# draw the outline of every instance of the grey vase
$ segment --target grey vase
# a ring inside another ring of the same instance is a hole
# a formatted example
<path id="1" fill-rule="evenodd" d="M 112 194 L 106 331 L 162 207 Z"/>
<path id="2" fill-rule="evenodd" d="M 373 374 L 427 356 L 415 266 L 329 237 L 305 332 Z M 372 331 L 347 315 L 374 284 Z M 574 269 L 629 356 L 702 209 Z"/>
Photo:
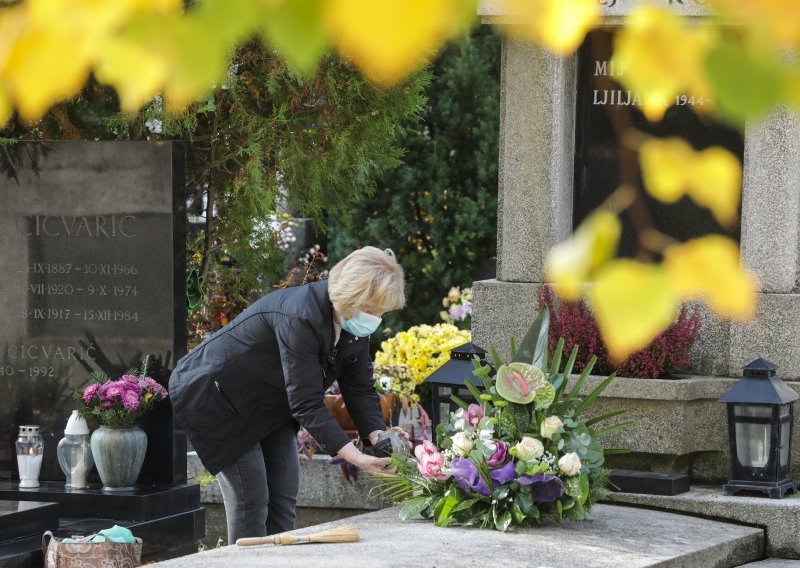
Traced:
<path id="1" fill-rule="evenodd" d="M 125 491 L 132 490 L 137 480 L 143 464 L 147 445 L 147 437 L 144 431 L 137 426 L 126 428 L 114 428 L 101 426 L 91 435 L 91 445 L 93 457 L 105 491 Z"/>

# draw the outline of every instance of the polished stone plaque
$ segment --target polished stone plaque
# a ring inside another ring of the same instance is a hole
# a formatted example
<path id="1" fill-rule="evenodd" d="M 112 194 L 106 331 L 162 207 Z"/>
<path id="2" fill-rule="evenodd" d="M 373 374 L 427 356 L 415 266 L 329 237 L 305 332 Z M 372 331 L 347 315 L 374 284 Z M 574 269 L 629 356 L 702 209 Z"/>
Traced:
<path id="1" fill-rule="evenodd" d="M 591 31 L 578 54 L 573 222 L 575 228 L 597 207 L 607 199 L 625 178 L 622 172 L 630 172 L 630 178 L 642 188 L 637 155 L 625 142 L 626 136 L 682 137 L 698 150 L 720 145 L 742 160 L 744 143 L 740 132 L 712 120 L 702 111 L 714 103 L 710 99 L 680 95 L 675 98 L 661 121 L 650 123 L 641 112 L 641 94 L 625 89 L 617 80 L 622 70 L 615 67 L 612 61 L 614 29 Z M 709 233 L 724 233 L 738 240 L 739 226 L 722 228 L 707 210 L 697 206 L 686 196 L 674 204 L 665 204 L 645 196 L 652 221 L 659 230 L 681 241 Z M 624 227 L 620 251 L 624 256 L 637 253 L 637 243 L 630 216 L 622 215 Z"/>
<path id="2" fill-rule="evenodd" d="M 150 354 L 155 378 L 166 384 L 169 368 L 185 350 L 185 241 L 183 159 L 180 147 L 168 142 L 78 142 L 25 143 L 12 147 L 4 159 L 0 181 L 0 248 L 3 261 L 0 273 L 0 386 L 0 476 L 13 478 L 16 471 L 14 441 L 19 424 L 40 424 L 45 441 L 45 455 L 41 480 L 64 480 L 56 460 L 56 447 L 74 403 L 73 392 L 87 381 L 93 369 L 116 378 L 127 369 L 140 367 L 143 358 Z M 148 452 L 140 483 L 175 483 L 185 479 L 185 443 L 173 427 L 171 410 L 166 402 L 142 424 L 148 434 Z"/>

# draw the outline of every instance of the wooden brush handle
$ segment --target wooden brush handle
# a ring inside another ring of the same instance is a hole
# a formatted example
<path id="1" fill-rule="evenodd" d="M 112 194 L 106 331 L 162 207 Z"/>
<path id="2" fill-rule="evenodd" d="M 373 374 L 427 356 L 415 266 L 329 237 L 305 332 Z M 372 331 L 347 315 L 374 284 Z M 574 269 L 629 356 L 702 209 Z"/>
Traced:
<path id="1" fill-rule="evenodd" d="M 311 541 L 309 535 L 303 536 L 294 535 L 287 533 L 281 533 L 281 534 L 262 537 L 250 537 L 237 539 L 236 544 L 239 546 L 250 546 L 268 544 L 277 544 L 284 545 L 304 543 Z"/>

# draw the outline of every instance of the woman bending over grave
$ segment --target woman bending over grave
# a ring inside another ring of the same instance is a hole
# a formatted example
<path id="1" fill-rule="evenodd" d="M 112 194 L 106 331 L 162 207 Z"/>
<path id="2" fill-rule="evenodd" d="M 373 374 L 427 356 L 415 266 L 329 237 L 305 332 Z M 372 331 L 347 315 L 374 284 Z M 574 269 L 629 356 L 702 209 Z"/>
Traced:
<path id="1" fill-rule="evenodd" d="M 404 273 L 391 250 L 382 251 L 374 247 L 365 247 L 350 254 L 332 269 L 328 280 L 276 291 L 255 302 L 229 324 L 212 335 L 179 361 L 169 380 L 170 397 L 178 421 L 205 467 L 218 478 L 226 511 L 229 545 L 239 538 L 261 536 L 293 530 L 300 471 L 295 439 L 299 426 L 306 428 L 325 452 L 337 455 L 368 473 L 380 473 L 389 461 L 360 452 L 329 413 L 324 402 L 325 389 L 336 379 L 347 407 L 366 446 L 374 444 L 385 427 L 378 395 L 373 387 L 372 366 L 369 355 L 369 336 L 379 327 L 383 313 L 404 307 Z"/>

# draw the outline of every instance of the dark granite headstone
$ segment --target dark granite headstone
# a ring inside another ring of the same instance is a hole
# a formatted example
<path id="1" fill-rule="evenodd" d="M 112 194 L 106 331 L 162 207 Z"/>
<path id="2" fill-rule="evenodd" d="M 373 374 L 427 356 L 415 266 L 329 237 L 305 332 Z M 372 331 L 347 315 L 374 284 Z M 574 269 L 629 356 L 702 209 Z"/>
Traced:
<path id="1" fill-rule="evenodd" d="M 185 350 L 185 233 L 183 157 L 180 147 L 168 142 L 50 142 L 22 144 L 12 148 L 0 176 L 0 246 L 4 265 L 0 273 L 0 386 L 0 477 L 16 477 L 14 442 L 19 424 L 40 424 L 46 444 L 41 480 L 64 481 L 56 460 L 56 447 L 74 403 L 73 391 L 88 380 L 88 370 L 100 370 L 115 378 L 127 369 L 140 367 L 143 355 L 151 354 L 156 363 L 155 378 L 167 385 L 168 369 Z M 186 481 L 185 438 L 174 428 L 170 404 L 164 403 L 141 424 L 148 434 L 148 451 L 140 484 L 172 484 Z"/>
<path id="2" fill-rule="evenodd" d="M 638 178 L 639 172 L 637 153 L 625 149 L 621 142 L 622 132 L 629 129 L 660 137 L 678 136 L 683 138 L 699 150 L 715 145 L 723 146 L 741 160 L 743 156 L 743 136 L 737 131 L 712 121 L 695 112 L 710 102 L 700 98 L 678 96 L 659 123 L 649 123 L 640 110 L 640 97 L 637 93 L 629 91 L 617 82 L 619 72 L 610 61 L 613 50 L 614 29 L 604 29 L 589 33 L 578 54 L 578 65 L 573 220 L 575 228 L 619 186 L 623 168 L 632 168 Z M 654 222 L 658 229 L 681 241 L 708 233 L 725 233 L 738 240 L 739 227 L 724 231 L 706 209 L 697 206 L 687 197 L 672 205 L 663 204 L 645 195 Z M 620 250 L 621 255 L 630 255 L 636 252 L 635 237 L 627 217 L 622 215 L 624 228 Z"/>

